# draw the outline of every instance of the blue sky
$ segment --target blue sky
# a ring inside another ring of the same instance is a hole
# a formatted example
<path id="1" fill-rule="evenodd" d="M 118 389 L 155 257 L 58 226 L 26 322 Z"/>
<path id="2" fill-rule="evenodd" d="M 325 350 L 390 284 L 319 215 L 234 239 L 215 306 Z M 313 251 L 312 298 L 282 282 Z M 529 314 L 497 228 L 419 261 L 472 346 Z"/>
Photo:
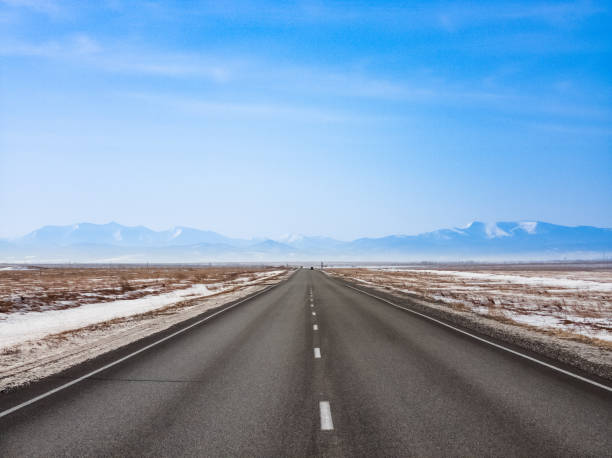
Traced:
<path id="1" fill-rule="evenodd" d="M 115 221 L 129 225 L 141 224 L 157 229 L 186 225 L 242 237 L 277 236 L 286 233 L 322 234 L 344 239 L 402 233 L 409 234 L 481 220 L 543 220 L 562 224 L 612 226 L 612 4 L 608 2 L 300 2 L 207 2 L 0 0 L 0 237 L 17 236 L 43 225 Z"/>

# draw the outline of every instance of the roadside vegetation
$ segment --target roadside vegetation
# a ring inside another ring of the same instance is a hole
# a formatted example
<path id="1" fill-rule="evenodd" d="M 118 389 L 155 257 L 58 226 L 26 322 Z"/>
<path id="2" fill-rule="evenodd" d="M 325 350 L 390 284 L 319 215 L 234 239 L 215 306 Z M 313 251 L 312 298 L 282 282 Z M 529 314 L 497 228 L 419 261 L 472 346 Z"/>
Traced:
<path id="1" fill-rule="evenodd" d="M 458 312 L 468 313 L 504 323 L 528 328 L 561 338 L 582 341 L 612 350 L 612 269 L 587 270 L 559 269 L 550 270 L 534 267 L 530 270 L 524 266 L 519 269 L 500 266 L 482 266 L 471 269 L 452 267 L 420 269 L 410 268 L 370 268 L 332 269 L 333 274 L 365 285 L 382 288 L 391 292 L 419 297 Z"/>
<path id="2" fill-rule="evenodd" d="M 188 288 L 194 285 L 207 285 L 209 290 L 213 290 L 221 284 L 225 285 L 255 280 L 261 273 L 274 268 L 250 267 L 177 267 L 172 266 L 152 267 L 114 267 L 98 267 L 87 268 L 47 267 L 32 268 L 25 270 L 0 270 L 0 314 L 23 312 L 67 309 L 93 303 L 108 302 L 124 299 L 134 299 L 162 294 Z"/>

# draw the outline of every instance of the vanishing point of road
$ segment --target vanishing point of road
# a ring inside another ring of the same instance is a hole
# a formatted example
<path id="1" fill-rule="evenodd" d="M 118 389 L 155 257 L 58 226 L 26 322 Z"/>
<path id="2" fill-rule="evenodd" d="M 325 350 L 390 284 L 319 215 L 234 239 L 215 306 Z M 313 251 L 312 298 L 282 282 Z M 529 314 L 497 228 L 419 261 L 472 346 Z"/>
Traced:
<path id="1" fill-rule="evenodd" d="M 612 392 L 483 342 L 441 324 L 390 305 L 354 289 L 318 271 L 298 270 L 287 281 L 206 320 L 185 322 L 192 327 L 157 343 L 163 336 L 155 336 L 15 392 L 0 395 L 0 457 L 25 456 L 283 456 L 610 456 L 612 452 Z M 70 385 L 48 395 L 49 391 L 75 381 Z"/>

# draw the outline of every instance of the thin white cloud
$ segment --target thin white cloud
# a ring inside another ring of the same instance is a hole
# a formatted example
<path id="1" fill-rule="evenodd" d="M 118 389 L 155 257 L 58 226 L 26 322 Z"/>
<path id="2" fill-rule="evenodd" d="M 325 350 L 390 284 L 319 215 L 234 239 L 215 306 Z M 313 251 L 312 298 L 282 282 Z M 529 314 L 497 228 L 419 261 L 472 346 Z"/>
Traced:
<path id="1" fill-rule="evenodd" d="M 608 12 L 602 2 L 582 1 L 542 1 L 538 2 L 526 1 L 498 1 L 461 3 L 442 1 L 419 4 L 391 5 L 373 2 L 354 3 L 338 2 L 324 2 L 308 0 L 280 4 L 275 2 L 265 3 L 244 0 L 231 2 L 209 2 L 178 6 L 170 4 L 144 3 L 143 7 L 160 15 L 162 11 L 166 18 L 180 18 L 189 16 L 215 16 L 238 20 L 247 20 L 256 19 L 259 23 L 359 23 L 378 24 L 383 23 L 387 26 L 413 29 L 430 28 L 445 29 L 451 31 L 491 23 L 525 20 L 559 25 L 572 23 L 597 14 Z"/>
<path id="2" fill-rule="evenodd" d="M 527 126 L 541 131 L 558 133 L 570 135 L 591 136 L 595 136 L 612 137 L 612 128 L 605 126 L 596 126 L 588 125 L 590 126 L 572 124 L 568 124 L 545 122 L 540 122 L 538 123 L 531 123 Z"/>
<path id="3" fill-rule="evenodd" d="M 249 118 L 264 119 L 278 119 L 304 122 L 327 123 L 336 123 L 372 121 L 373 117 L 367 118 L 343 111 L 293 104 L 268 102 L 264 103 L 251 103 L 209 100 L 203 98 L 189 97 L 172 94 L 130 92 L 119 95 L 139 100 L 144 103 L 164 106 L 198 116 L 220 118 L 229 116 L 233 119 L 237 116 Z"/>
<path id="4" fill-rule="evenodd" d="M 97 41 L 85 34 L 77 34 L 62 40 L 53 40 L 35 44 L 23 42 L 6 42 L 0 45 L 0 55 L 9 56 L 18 56 L 37 57 L 63 61 L 69 61 L 78 65 L 85 65 L 110 72 L 172 77 L 202 77 L 217 82 L 226 82 L 231 78 L 232 70 L 227 62 L 222 64 L 215 62 L 214 58 L 207 58 L 202 56 L 185 54 L 164 54 L 144 53 L 140 50 L 120 49 L 102 45 Z"/>
<path id="5" fill-rule="evenodd" d="M 0 45 L 0 55 L 8 57 L 14 56 L 25 57 L 38 57 L 51 58 L 60 54 L 62 47 L 56 42 L 52 41 L 48 41 L 43 43 L 37 44 L 18 42 L 5 42 Z"/>
<path id="6" fill-rule="evenodd" d="M 523 20 L 527 20 L 558 25 L 570 24 L 594 15 L 606 12 L 601 4 L 595 5 L 589 1 L 577 2 L 493 2 L 489 3 L 481 2 L 467 6 L 463 4 L 452 4 L 436 7 L 431 11 L 441 27 L 450 31 L 489 23 L 508 22 Z"/>
<path id="7" fill-rule="evenodd" d="M 146 56 L 134 59 L 128 56 L 105 56 L 98 59 L 94 64 L 101 67 L 108 71 L 113 72 L 129 73 L 158 76 L 173 77 L 177 78 L 182 77 L 202 77 L 219 83 L 226 82 L 231 78 L 232 71 L 226 66 L 211 63 L 192 61 L 188 58 L 168 56 Z"/>
<path id="8" fill-rule="evenodd" d="M 159 77 L 179 79 L 202 79 L 214 84 L 220 84 L 241 92 L 246 91 L 259 98 L 273 97 L 278 100 L 289 100 L 316 97 L 320 102 L 313 101 L 313 105 L 330 105 L 329 101 L 345 98 L 357 101 L 367 99 L 396 104 L 409 103 L 413 106 L 453 106 L 458 109 L 478 108 L 497 113 L 517 113 L 557 117 L 585 117 L 593 119 L 608 119 L 612 116 L 608 108 L 596 103 L 587 103 L 587 97 L 560 97 L 553 82 L 548 91 L 535 93 L 523 88 L 519 90 L 511 82 L 492 79 L 489 83 L 448 81 L 431 74 L 417 74 L 399 79 L 380 78 L 365 71 L 340 71 L 322 67 L 287 66 L 277 62 L 224 56 L 181 53 L 158 53 L 145 49 L 102 43 L 85 34 L 75 34 L 64 39 L 35 44 L 18 42 L 0 44 L 0 55 L 40 57 L 81 66 L 88 66 L 98 71 L 136 75 L 140 77 Z M 262 116 L 271 111 L 281 113 L 279 107 L 268 108 L 264 105 L 255 106 L 225 106 L 237 112 L 259 111 Z M 385 117 L 394 117 L 395 110 L 382 105 L 367 110 Z M 340 115 L 321 114 L 325 119 L 345 118 L 346 114 Z M 364 114 L 365 108 L 356 108 Z"/>
<path id="9" fill-rule="evenodd" d="M 0 0 L 0 3 L 13 8 L 21 8 L 29 10 L 37 13 L 41 13 L 54 16 L 58 14 L 62 11 L 62 8 L 58 2 L 53 0 Z"/>
<path id="10" fill-rule="evenodd" d="M 74 34 L 62 40 L 50 40 L 38 43 L 6 40 L 0 45 L 0 55 L 9 56 L 34 57 L 68 60 L 76 58 L 82 58 L 83 56 L 101 54 L 104 48 L 95 40 L 83 33 L 78 34 Z"/>

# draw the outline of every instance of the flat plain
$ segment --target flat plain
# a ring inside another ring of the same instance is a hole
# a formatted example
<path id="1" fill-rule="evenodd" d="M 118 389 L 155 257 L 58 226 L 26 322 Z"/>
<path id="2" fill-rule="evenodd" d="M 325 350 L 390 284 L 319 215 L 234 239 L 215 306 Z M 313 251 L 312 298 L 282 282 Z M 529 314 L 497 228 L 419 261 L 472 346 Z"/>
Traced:
<path id="1" fill-rule="evenodd" d="M 433 302 L 454 311 L 463 312 L 526 328 L 564 339 L 570 339 L 612 349 L 612 266 L 608 264 L 507 264 L 473 265 L 458 264 L 454 265 L 410 266 L 371 266 L 367 268 L 344 268 L 331 270 L 332 274 L 369 286 L 380 287 L 396 293 L 413 295 Z"/>

